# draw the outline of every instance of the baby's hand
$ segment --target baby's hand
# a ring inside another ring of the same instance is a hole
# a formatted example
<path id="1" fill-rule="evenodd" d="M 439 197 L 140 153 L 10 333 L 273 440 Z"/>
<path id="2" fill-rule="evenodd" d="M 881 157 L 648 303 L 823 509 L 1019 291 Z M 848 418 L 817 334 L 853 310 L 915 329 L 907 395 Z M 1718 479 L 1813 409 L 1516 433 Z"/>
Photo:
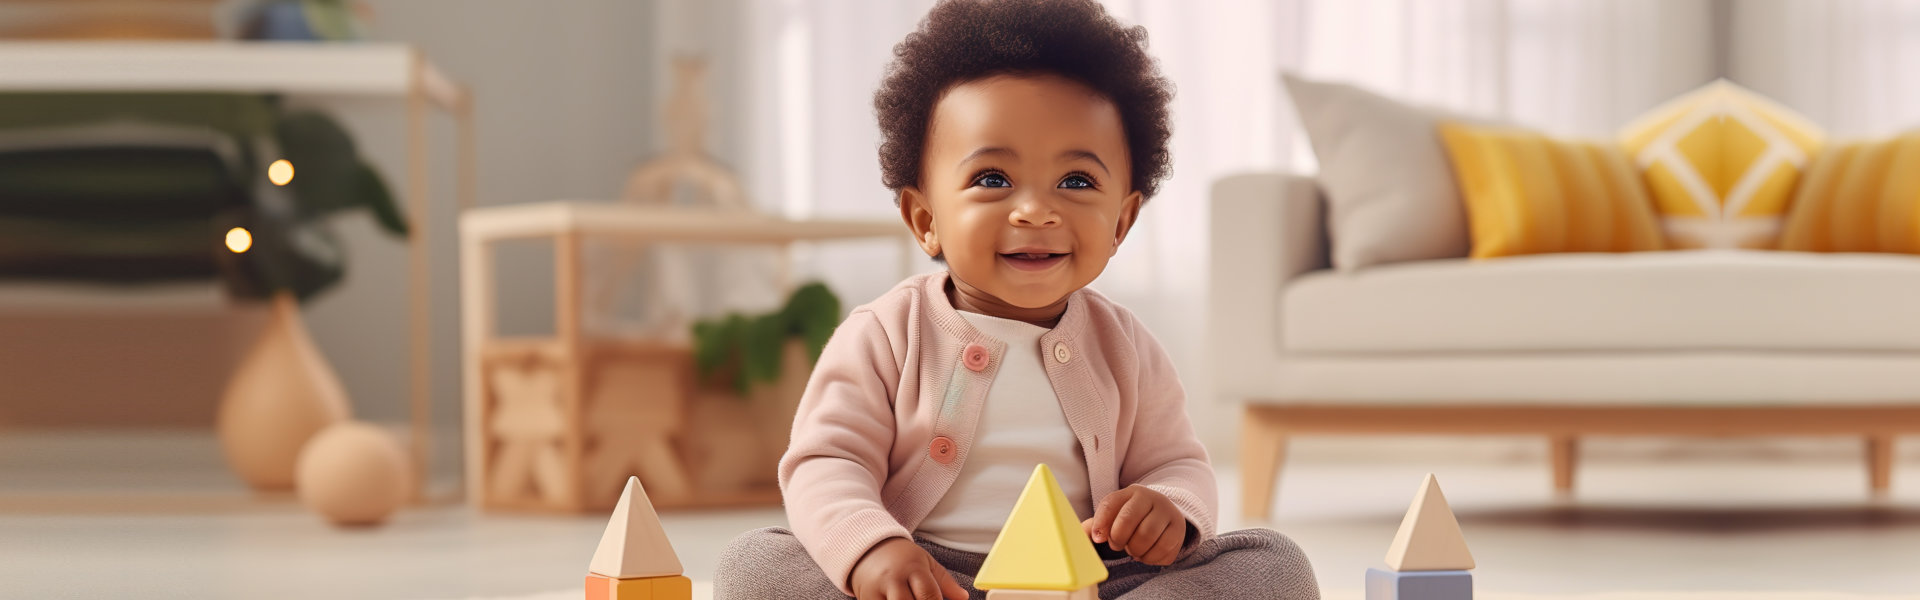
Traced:
<path id="1" fill-rule="evenodd" d="M 1123 550 L 1136 560 L 1149 565 L 1164 566 L 1173 563 L 1184 543 L 1186 534 L 1186 520 L 1178 507 L 1166 496 L 1152 489 L 1135 484 L 1103 498 L 1093 517 L 1083 522 L 1083 527 L 1095 543 L 1107 542 L 1114 551 Z"/>
<path id="2" fill-rule="evenodd" d="M 855 565 L 850 576 L 852 589 L 857 600 L 966 600 L 969 594 L 955 581 L 947 570 L 914 542 L 905 538 L 894 537 L 883 541 L 871 548 Z"/>

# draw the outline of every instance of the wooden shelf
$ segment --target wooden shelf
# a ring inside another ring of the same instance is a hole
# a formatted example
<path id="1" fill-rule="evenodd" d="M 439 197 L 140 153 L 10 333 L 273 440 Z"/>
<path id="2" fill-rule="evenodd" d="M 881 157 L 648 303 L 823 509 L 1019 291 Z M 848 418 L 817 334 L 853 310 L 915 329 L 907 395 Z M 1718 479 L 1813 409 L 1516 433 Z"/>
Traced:
<path id="1" fill-rule="evenodd" d="M 406 96 L 417 89 L 443 109 L 456 110 L 467 102 L 466 92 L 408 44 L 380 42 L 327 42 L 183 41 L 144 42 L 48 41 L 0 41 L 0 91 L 16 92 L 39 91 L 98 92 L 131 91 L 220 91 L 328 95 Z"/>
<path id="2" fill-rule="evenodd" d="M 694 242 L 766 244 L 867 237 L 906 238 L 907 230 L 900 222 L 889 220 L 790 220 L 752 213 L 744 214 L 713 210 L 695 210 L 598 201 L 554 201 L 479 208 L 467 211 L 459 217 L 462 239 L 489 241 L 514 238 L 541 238 L 564 234 L 641 238 L 656 242 Z"/>
<path id="3" fill-rule="evenodd" d="M 0 310 L 12 314 L 60 314 L 110 312 L 117 314 L 139 313 L 186 314 L 213 314 L 230 312 L 232 304 L 228 299 L 226 290 L 217 282 L 190 282 L 126 285 L 0 280 Z"/>

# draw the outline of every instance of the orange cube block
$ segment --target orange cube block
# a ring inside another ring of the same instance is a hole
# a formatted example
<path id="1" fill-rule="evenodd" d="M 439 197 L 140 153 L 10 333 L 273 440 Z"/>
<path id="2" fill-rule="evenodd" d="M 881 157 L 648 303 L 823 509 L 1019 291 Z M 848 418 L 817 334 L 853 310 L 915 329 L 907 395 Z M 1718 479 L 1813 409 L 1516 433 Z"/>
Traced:
<path id="1" fill-rule="evenodd" d="M 585 600 L 611 600 L 613 579 L 595 574 L 588 574 L 585 581 Z"/>
<path id="2" fill-rule="evenodd" d="M 648 578 L 653 582 L 652 597 L 648 600 L 691 600 L 692 591 L 691 580 L 685 576 L 669 576 L 663 577 Z"/>
<path id="3" fill-rule="evenodd" d="M 691 580 L 684 576 L 674 576 L 635 578 L 612 578 L 590 573 L 585 580 L 585 600 L 691 600 Z"/>

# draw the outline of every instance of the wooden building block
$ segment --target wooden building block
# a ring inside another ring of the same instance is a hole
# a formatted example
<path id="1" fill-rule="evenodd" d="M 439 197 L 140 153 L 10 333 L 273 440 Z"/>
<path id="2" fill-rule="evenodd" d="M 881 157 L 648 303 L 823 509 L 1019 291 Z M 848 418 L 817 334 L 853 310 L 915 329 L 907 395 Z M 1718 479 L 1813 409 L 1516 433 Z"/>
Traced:
<path id="1" fill-rule="evenodd" d="M 1369 569 L 1366 576 L 1365 600 L 1472 600 L 1471 574 L 1466 571 L 1391 571 L 1380 569 Z"/>
<path id="2" fill-rule="evenodd" d="M 1386 563 L 1396 571 L 1447 571 L 1472 569 L 1475 565 L 1456 519 L 1439 488 L 1436 478 L 1431 473 L 1426 476 L 1421 487 L 1395 535 L 1386 557 Z"/>
<path id="3" fill-rule="evenodd" d="M 586 576 L 584 586 L 585 592 L 584 596 L 585 600 L 611 600 L 613 579 L 600 575 L 590 573 Z"/>
<path id="4" fill-rule="evenodd" d="M 686 576 L 652 577 L 652 596 L 650 600 L 692 600 L 692 587 L 691 580 Z"/>
<path id="5" fill-rule="evenodd" d="M 684 576 L 649 577 L 641 578 L 612 578 L 590 573 L 586 578 L 585 587 L 585 600 L 691 600 L 692 590 L 691 580 Z"/>
<path id="6" fill-rule="evenodd" d="M 683 568 L 661 525 L 658 517 L 637 477 L 629 477 L 625 489 L 621 495 L 590 563 L 589 573 L 615 578 L 644 578 L 682 575 Z"/>
<path id="7" fill-rule="evenodd" d="M 653 600 L 654 581 L 650 578 L 630 578 L 624 579 L 616 578 L 609 580 L 610 584 L 609 600 Z"/>
<path id="8" fill-rule="evenodd" d="M 1075 591 L 1043 590 L 995 589 L 987 591 L 987 600 L 1098 600 L 1097 586 L 1089 586 Z"/>
<path id="9" fill-rule="evenodd" d="M 1041 463 L 1036 469 L 985 560 L 974 584 L 976 588 L 986 590 L 1049 590 L 1072 592 L 1091 587 L 1106 579 L 1108 573 L 1058 483 L 1047 466 Z"/>

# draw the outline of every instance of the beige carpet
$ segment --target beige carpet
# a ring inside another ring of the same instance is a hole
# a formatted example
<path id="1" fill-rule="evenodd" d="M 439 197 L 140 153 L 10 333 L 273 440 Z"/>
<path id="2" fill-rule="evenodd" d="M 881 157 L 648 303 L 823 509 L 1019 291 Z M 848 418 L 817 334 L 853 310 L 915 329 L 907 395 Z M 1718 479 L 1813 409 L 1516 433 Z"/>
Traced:
<path id="1" fill-rule="evenodd" d="M 1476 590 L 1474 600 L 1920 600 L 1920 596 L 1908 596 L 1862 595 L 1821 592 L 1661 592 L 1649 591 L 1556 595 L 1526 594 L 1507 594 Z M 1333 590 L 1325 593 L 1324 600 L 1364 600 L 1363 590 Z"/>
<path id="2" fill-rule="evenodd" d="M 1623 592 L 1563 595 L 1508 594 L 1476 590 L 1475 600 L 1920 600 L 1920 595 L 1864 595 L 1818 592 Z M 580 589 L 519 596 L 473 597 L 460 600 L 579 600 L 584 595 Z M 1323 600 L 1364 600 L 1364 590 L 1328 590 Z M 712 595 L 712 583 L 695 581 L 693 600 L 710 600 Z"/>

